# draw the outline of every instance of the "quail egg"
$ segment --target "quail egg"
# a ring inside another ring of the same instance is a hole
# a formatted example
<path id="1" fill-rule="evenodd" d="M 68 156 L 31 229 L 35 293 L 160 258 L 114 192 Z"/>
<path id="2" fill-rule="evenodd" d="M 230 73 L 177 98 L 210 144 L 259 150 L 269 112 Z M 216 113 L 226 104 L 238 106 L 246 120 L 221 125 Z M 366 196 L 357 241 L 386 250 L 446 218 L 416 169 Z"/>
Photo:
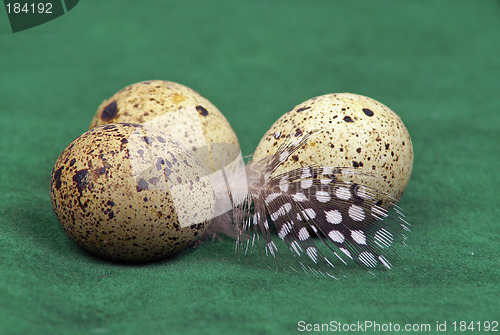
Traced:
<path id="1" fill-rule="evenodd" d="M 52 171 L 50 183 L 50 192 L 53 209 L 60 223 L 68 235 L 82 247 L 93 254 L 111 260 L 131 262 L 141 262 L 161 259 L 177 253 L 192 244 L 207 228 L 214 210 L 214 195 L 210 180 L 198 159 L 178 142 L 162 132 L 136 124 L 118 123 L 96 127 L 77 138 L 59 156 Z"/>
<path id="2" fill-rule="evenodd" d="M 136 83 L 126 87 L 119 91 L 100 105 L 91 123 L 90 128 L 105 124 L 126 122 L 143 124 L 149 127 L 158 129 L 171 136 L 193 152 L 204 165 L 208 172 L 217 171 L 230 162 L 240 153 L 238 139 L 231 126 L 224 116 L 211 102 L 195 91 L 183 85 L 171 81 L 153 80 Z"/>
<path id="3" fill-rule="evenodd" d="M 349 93 L 329 94 L 313 98 L 298 105 L 278 119 L 261 139 L 252 159 L 257 161 L 273 154 L 282 143 L 306 133 L 321 130 L 311 137 L 308 142 L 278 168 L 273 176 L 299 167 L 314 165 L 352 168 L 364 172 L 364 175 L 350 175 L 349 180 L 380 190 L 399 200 L 406 188 L 411 176 L 413 161 L 413 150 L 410 136 L 400 117 L 382 103 L 364 96 Z M 368 174 L 375 177 L 369 179 Z"/>

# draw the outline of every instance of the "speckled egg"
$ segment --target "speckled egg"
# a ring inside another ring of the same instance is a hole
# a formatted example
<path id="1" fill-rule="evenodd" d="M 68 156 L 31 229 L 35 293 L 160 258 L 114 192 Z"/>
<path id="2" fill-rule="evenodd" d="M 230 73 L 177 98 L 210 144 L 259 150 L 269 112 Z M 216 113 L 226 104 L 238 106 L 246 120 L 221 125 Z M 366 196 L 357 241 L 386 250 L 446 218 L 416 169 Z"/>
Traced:
<path id="1" fill-rule="evenodd" d="M 267 132 L 259 144 L 252 159 L 257 161 L 276 152 L 278 146 L 294 137 L 316 130 L 323 130 L 311 138 L 308 142 L 277 169 L 274 175 L 300 167 L 311 165 L 315 165 L 353 168 L 377 176 L 373 178 L 365 176 L 349 176 L 349 180 L 384 191 L 397 199 L 401 197 L 410 179 L 413 162 L 413 151 L 410 136 L 400 117 L 382 103 L 364 96 L 347 93 L 323 95 L 306 101 L 298 105 L 278 119 Z"/>
<path id="2" fill-rule="evenodd" d="M 124 88 L 102 103 L 99 107 L 91 123 L 90 128 L 105 124 L 125 122 L 143 124 L 149 127 L 158 129 L 171 136 L 193 152 L 204 165 L 209 173 L 218 170 L 233 160 L 239 153 L 239 145 L 237 137 L 226 118 L 211 102 L 195 91 L 183 85 L 170 81 L 154 80 L 136 83 Z"/>
<path id="3" fill-rule="evenodd" d="M 207 227 L 214 211 L 214 195 L 210 180 L 198 159 L 177 142 L 162 132 L 136 124 L 112 124 L 94 128 L 74 140 L 62 153 L 57 160 L 51 173 L 50 192 L 53 209 L 60 223 L 69 236 L 87 251 L 106 259 L 130 262 L 140 262 L 156 260 L 175 254 L 187 247 L 200 237 Z"/>

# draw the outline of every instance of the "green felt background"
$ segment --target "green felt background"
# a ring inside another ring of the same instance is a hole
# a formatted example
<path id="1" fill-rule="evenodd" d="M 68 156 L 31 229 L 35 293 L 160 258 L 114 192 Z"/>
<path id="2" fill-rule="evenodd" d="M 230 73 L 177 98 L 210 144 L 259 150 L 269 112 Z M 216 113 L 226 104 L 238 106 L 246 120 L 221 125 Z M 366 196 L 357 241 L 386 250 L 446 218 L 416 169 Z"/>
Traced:
<path id="1" fill-rule="evenodd" d="M 71 12 L 44 25 L 13 35 L 4 10 L 0 9 L 0 334 L 13 334 L 187 334 L 297 334 L 299 321 L 314 323 L 372 321 L 380 323 L 434 323 L 459 321 L 500 320 L 499 222 L 500 102 L 500 3 L 494 0 L 346 1 L 302 0 L 236 1 L 230 0 L 144 1 L 81 1 Z M 318 95 L 336 92 L 351 92 L 370 96 L 388 105 L 401 116 L 411 134 L 415 152 L 414 175 L 400 204 L 412 218 L 413 232 L 396 268 L 373 278 L 354 271 L 345 279 L 335 281 L 257 269 L 237 262 L 231 242 L 207 244 L 166 261 L 137 267 L 104 262 L 83 252 L 63 233 L 51 209 L 48 186 L 51 168 L 60 152 L 86 129 L 100 102 L 128 84 L 149 79 L 165 79 L 179 82 L 200 92 L 223 111 L 238 135 L 244 154 L 251 154 L 266 131 L 277 118 L 298 103 Z"/>

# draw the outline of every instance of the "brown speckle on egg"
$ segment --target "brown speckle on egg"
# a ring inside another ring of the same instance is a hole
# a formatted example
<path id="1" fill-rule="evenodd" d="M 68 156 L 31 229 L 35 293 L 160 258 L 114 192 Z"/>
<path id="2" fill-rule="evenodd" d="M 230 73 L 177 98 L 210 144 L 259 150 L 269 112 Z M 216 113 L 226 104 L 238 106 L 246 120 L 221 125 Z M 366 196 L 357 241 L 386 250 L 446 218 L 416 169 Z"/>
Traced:
<path id="1" fill-rule="evenodd" d="M 118 102 L 114 101 L 110 103 L 105 107 L 104 108 L 101 113 L 101 119 L 104 121 L 109 121 L 111 120 L 117 115 L 118 111 L 117 103 Z"/>
<path id="2" fill-rule="evenodd" d="M 309 106 L 307 107 L 302 107 L 297 109 L 296 112 L 298 113 L 308 109 L 312 107 Z"/>
<path id="3" fill-rule="evenodd" d="M 198 111 L 200 115 L 205 116 L 207 116 L 209 113 L 208 112 L 203 106 L 199 105 L 195 107 L 197 111 Z"/>
<path id="4" fill-rule="evenodd" d="M 367 108 L 363 108 L 362 110 L 364 113 L 366 115 L 370 117 L 374 115 L 374 113 L 371 109 Z"/>

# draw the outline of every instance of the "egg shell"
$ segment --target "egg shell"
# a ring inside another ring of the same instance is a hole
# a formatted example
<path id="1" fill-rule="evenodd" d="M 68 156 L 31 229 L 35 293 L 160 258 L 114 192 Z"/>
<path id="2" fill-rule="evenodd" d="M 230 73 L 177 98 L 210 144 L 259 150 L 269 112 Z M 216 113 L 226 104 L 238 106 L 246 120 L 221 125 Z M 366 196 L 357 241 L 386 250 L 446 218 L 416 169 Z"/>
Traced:
<path id="1" fill-rule="evenodd" d="M 90 125 L 90 129 L 100 125 L 112 123 L 140 123 L 152 128 L 156 128 L 168 134 L 186 147 L 193 150 L 195 155 L 205 166 L 208 171 L 212 172 L 218 170 L 236 157 L 240 149 L 237 137 L 228 121 L 224 116 L 212 103 L 197 92 L 183 85 L 171 81 L 153 80 L 136 83 L 124 88 L 102 103 L 99 107 Z"/>
<path id="2" fill-rule="evenodd" d="M 201 236 L 207 227 L 214 209 L 214 196 L 210 181 L 199 161 L 176 141 L 159 131 L 136 124 L 113 124 L 94 128 L 77 138 L 61 153 L 53 168 L 50 184 L 50 192 L 53 209 L 60 223 L 69 236 L 87 251 L 106 259 L 130 262 L 140 262 L 156 260 L 173 255 L 186 248 Z"/>
<path id="3" fill-rule="evenodd" d="M 318 130 L 324 130 L 314 136 L 300 149 L 279 167 L 272 175 L 275 175 L 301 167 L 313 165 L 353 168 L 375 176 L 374 178 L 364 175 L 343 177 L 343 179 L 351 181 L 380 190 L 399 200 L 407 186 L 411 175 L 413 163 L 413 150 L 410 136 L 400 117 L 382 103 L 364 96 L 348 93 L 338 93 L 315 97 L 298 105 L 278 119 L 262 138 L 253 156 L 253 160 L 257 161 L 273 154 L 282 143 L 303 134 Z"/>

